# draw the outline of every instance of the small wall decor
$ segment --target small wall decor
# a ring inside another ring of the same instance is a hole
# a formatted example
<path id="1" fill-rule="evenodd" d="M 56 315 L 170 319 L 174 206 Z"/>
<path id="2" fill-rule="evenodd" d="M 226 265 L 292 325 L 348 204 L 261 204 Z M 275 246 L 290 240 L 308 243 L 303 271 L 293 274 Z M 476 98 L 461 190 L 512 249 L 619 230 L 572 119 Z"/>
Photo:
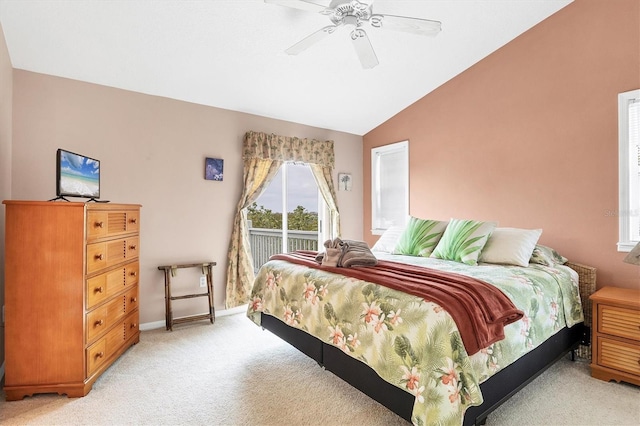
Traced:
<path id="1" fill-rule="evenodd" d="M 350 173 L 339 173 L 338 176 L 338 185 L 339 191 L 351 191 L 352 187 L 352 177 Z"/>
<path id="2" fill-rule="evenodd" d="M 224 159 L 206 158 L 205 163 L 205 180 L 223 181 L 223 169 Z"/>

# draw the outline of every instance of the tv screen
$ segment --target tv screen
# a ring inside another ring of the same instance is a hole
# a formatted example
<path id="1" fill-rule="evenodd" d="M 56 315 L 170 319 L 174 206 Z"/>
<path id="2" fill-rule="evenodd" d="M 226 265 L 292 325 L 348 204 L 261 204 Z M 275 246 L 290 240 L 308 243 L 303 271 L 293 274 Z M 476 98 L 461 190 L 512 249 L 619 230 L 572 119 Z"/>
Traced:
<path id="1" fill-rule="evenodd" d="M 57 155 L 57 193 L 58 197 L 67 196 L 92 198 L 96 199 L 100 197 L 100 163 L 98 160 L 58 148 Z"/>

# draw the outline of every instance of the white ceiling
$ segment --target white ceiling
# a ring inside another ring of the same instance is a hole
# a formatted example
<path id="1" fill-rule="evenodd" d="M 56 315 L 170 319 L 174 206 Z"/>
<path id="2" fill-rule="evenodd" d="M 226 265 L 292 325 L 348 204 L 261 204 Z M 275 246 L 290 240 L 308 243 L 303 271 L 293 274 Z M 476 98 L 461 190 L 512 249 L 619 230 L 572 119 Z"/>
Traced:
<path id="1" fill-rule="evenodd" d="M 0 18 L 13 68 L 69 78 L 113 87 L 361 135 L 371 130 L 533 26 L 567 5 L 573 0 L 375 0 L 374 13 L 418 17 L 442 21 L 442 31 L 435 38 L 365 27 L 380 62 L 374 69 L 363 70 L 346 34 L 333 34 L 298 56 L 288 56 L 283 50 L 331 22 L 326 16 L 253 0 L 0 0 Z"/>

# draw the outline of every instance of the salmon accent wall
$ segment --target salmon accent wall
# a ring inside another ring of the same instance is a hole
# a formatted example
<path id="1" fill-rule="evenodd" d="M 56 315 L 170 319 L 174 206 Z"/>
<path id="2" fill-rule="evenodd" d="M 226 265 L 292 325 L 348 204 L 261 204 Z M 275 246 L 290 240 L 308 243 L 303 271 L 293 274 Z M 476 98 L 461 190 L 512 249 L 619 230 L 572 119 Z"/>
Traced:
<path id="1" fill-rule="evenodd" d="M 415 216 L 436 219 L 460 218 L 499 221 L 499 226 L 543 229 L 540 243 L 554 248 L 573 261 L 597 267 L 598 288 L 607 285 L 640 289 L 640 268 L 622 262 L 626 253 L 617 252 L 618 230 L 618 165 L 617 94 L 640 87 L 640 3 L 636 0 L 576 0 L 567 6 L 364 136 L 363 151 L 365 239 L 371 244 L 378 238 L 371 234 L 370 148 L 404 140 L 410 140 L 410 213 Z"/>

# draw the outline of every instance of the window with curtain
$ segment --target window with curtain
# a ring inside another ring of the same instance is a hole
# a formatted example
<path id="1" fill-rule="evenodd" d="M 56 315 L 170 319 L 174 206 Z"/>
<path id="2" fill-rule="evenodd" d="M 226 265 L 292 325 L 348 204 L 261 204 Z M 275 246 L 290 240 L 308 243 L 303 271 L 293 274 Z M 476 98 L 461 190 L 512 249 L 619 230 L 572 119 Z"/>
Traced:
<path id="1" fill-rule="evenodd" d="M 400 226 L 405 224 L 409 213 L 409 178 L 408 141 L 403 141 L 371 149 L 371 168 L 372 174 L 371 178 L 372 196 L 372 233 L 379 235 L 392 226 Z"/>
<path id="2" fill-rule="evenodd" d="M 326 233 L 333 238 L 340 236 L 339 214 L 335 192 L 333 171 L 335 160 L 333 141 L 323 141 L 303 139 L 251 131 L 245 134 L 243 142 L 243 184 L 232 227 L 227 264 L 227 276 L 225 305 L 227 309 L 247 303 L 255 275 L 248 229 L 248 209 L 275 177 L 284 162 L 304 163 L 308 166 L 315 180 L 319 191 L 326 205 L 323 227 Z"/>
<path id="3" fill-rule="evenodd" d="M 619 200 L 620 204 L 618 213 L 619 219 L 619 235 L 618 250 L 628 252 L 640 241 L 640 89 L 619 94 L 618 98 L 619 108 L 619 189 L 620 193 Z"/>

